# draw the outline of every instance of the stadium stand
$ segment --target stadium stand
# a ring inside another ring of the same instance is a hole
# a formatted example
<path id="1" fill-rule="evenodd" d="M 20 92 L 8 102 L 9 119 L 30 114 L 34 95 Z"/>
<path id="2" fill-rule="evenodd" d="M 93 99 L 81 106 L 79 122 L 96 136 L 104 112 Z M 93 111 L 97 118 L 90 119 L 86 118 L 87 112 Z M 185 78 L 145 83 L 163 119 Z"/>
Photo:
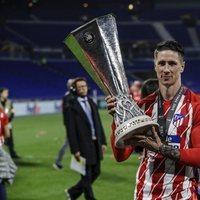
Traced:
<path id="1" fill-rule="evenodd" d="M 1 74 L 3 74 L 1 81 L 1 85 L 10 88 L 11 93 L 10 96 L 15 99 L 38 99 L 36 98 L 45 99 L 52 99 L 61 98 L 66 89 L 66 80 L 73 77 L 79 76 L 87 77 L 90 85 L 94 89 L 98 89 L 95 83 L 91 79 L 80 65 L 76 62 L 72 62 L 58 61 L 60 60 L 54 61 L 50 61 L 49 63 L 43 64 L 39 62 L 34 62 L 29 59 L 17 59 L 9 60 L 5 59 L 0 61 L 1 63 Z"/>
<path id="2" fill-rule="evenodd" d="M 154 75 L 152 63 L 152 51 L 156 43 L 164 39 L 174 39 L 181 43 L 186 49 L 187 68 L 184 74 L 184 84 L 188 85 L 195 91 L 200 92 L 200 83 L 197 74 L 199 74 L 198 64 L 200 60 L 200 24 L 199 20 L 200 14 L 200 2 L 193 0 L 193 4 L 188 4 L 187 1 L 178 1 L 176 6 L 173 1 L 149 1 L 137 0 L 135 4 L 135 9 L 131 10 L 126 9 L 130 1 L 101 1 L 88 1 L 89 7 L 84 7 L 77 1 L 69 5 L 66 1 L 62 1 L 58 4 L 51 0 L 35 1 L 29 1 L 22 1 L 17 5 L 12 1 L 1 1 L 0 11 L 2 15 L 0 19 L 0 58 L 1 74 L 4 74 L 0 84 L 11 89 L 13 98 L 21 99 L 28 98 L 60 98 L 65 90 L 65 83 L 68 78 L 79 76 L 86 76 L 89 80 L 92 89 L 98 89 L 98 95 L 102 93 L 69 51 L 64 47 L 63 40 L 70 32 L 92 18 L 109 13 L 113 13 L 116 17 L 121 48 L 125 67 L 128 79 L 136 79 L 143 80 Z M 9 81 L 6 80 L 9 76 Z"/>

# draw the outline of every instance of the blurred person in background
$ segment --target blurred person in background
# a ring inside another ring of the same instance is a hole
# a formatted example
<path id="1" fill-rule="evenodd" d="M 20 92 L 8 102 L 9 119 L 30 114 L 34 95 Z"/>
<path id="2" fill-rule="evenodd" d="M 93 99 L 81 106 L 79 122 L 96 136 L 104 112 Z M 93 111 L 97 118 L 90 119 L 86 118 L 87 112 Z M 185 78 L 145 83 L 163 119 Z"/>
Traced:
<path id="1" fill-rule="evenodd" d="M 158 83 L 158 79 L 154 78 L 150 78 L 150 79 L 145 80 L 142 85 L 141 94 L 141 98 L 144 98 L 148 96 L 157 90 L 158 90 L 159 86 Z"/>
<path id="2" fill-rule="evenodd" d="M 0 108 L 7 114 L 9 122 L 10 133 L 10 137 L 6 139 L 6 143 L 4 143 L 8 146 L 10 154 L 13 159 L 19 159 L 20 157 L 16 152 L 14 148 L 14 139 L 12 125 L 12 121 L 14 117 L 15 111 L 13 107 L 12 101 L 9 98 L 8 100 L 9 93 L 9 89 L 4 87 L 5 88 L 0 88 Z"/>
<path id="3" fill-rule="evenodd" d="M 67 123 L 67 133 L 71 152 L 77 161 L 80 161 L 81 156 L 86 159 L 86 172 L 85 176 L 81 175 L 81 179 L 75 185 L 68 189 L 65 189 L 65 192 L 68 199 L 73 200 L 77 199 L 83 192 L 86 200 L 95 200 L 95 199 L 92 187 L 93 182 L 95 181 L 100 174 L 100 163 L 103 158 L 103 154 L 106 149 L 106 140 L 97 106 L 93 101 L 88 95 L 88 86 L 87 82 L 85 78 L 78 77 L 74 81 L 72 85 L 74 89 L 75 96 L 74 100 L 69 101 L 69 105 L 67 109 L 66 115 Z"/>
<path id="4" fill-rule="evenodd" d="M 140 164 L 136 177 L 136 184 L 135 188 L 134 199 L 142 200 L 163 199 L 183 199 L 192 200 L 197 199 L 196 185 L 197 183 L 193 168 L 200 168 L 200 109 L 200 100 L 198 95 L 194 93 L 188 88 L 182 85 L 181 80 L 181 75 L 185 68 L 184 53 L 182 46 L 175 41 L 163 41 L 157 45 L 154 54 L 154 65 L 159 84 L 159 91 L 152 94 L 138 102 L 139 107 L 143 109 L 146 114 L 159 124 L 159 131 L 152 126 L 151 135 L 144 135 L 144 133 L 139 133 L 129 140 L 125 141 L 126 148 L 122 149 L 117 148 L 114 144 L 115 138 L 114 132 L 115 128 L 115 124 L 113 124 L 113 132 L 111 136 L 111 142 L 114 155 L 118 162 L 128 159 L 133 151 L 135 146 L 143 146 L 145 149 L 144 156 Z M 106 99 L 109 112 L 111 114 L 115 113 L 115 106 L 116 102 L 115 97 L 108 96 Z"/>
<path id="5" fill-rule="evenodd" d="M 74 87 L 73 89 L 72 84 L 74 80 L 75 79 L 68 79 L 66 86 L 67 86 L 67 91 L 64 96 L 62 100 L 62 109 L 63 117 L 63 121 L 65 128 L 66 132 L 65 141 L 61 148 L 60 149 L 54 163 L 53 162 L 53 167 L 57 170 L 59 170 L 63 168 L 62 161 L 67 149 L 69 145 L 68 143 L 67 132 L 67 121 L 66 117 L 67 113 L 67 108 L 70 100 L 74 98 Z"/>
<path id="6" fill-rule="evenodd" d="M 136 81 L 132 82 L 130 88 L 129 87 L 130 93 L 132 97 L 135 102 L 139 101 L 141 98 L 141 89 L 142 83 L 138 80 L 134 80 Z"/>
<path id="7" fill-rule="evenodd" d="M 11 184 L 13 183 L 14 178 L 17 168 L 11 158 L 3 148 L 4 143 L 5 139 L 9 138 L 10 134 L 10 131 L 8 118 L 7 116 L 1 108 L 0 109 L 0 200 L 5 200 L 7 199 L 5 183 L 7 182 Z"/>

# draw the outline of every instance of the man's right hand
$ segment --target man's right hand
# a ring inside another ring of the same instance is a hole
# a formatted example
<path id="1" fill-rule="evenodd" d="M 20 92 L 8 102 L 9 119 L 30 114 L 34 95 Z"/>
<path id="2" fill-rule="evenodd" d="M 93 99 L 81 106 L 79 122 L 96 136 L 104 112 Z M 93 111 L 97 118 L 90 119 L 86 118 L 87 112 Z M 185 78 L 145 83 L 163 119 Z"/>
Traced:
<path id="1" fill-rule="evenodd" d="M 115 113 L 116 111 L 116 98 L 109 95 L 109 96 L 106 97 L 105 100 L 107 104 L 107 108 L 110 115 L 111 113 L 112 117 Z"/>
<path id="2" fill-rule="evenodd" d="M 79 162 L 80 160 L 80 156 L 81 156 L 80 152 L 76 152 L 74 155 L 76 160 Z"/>

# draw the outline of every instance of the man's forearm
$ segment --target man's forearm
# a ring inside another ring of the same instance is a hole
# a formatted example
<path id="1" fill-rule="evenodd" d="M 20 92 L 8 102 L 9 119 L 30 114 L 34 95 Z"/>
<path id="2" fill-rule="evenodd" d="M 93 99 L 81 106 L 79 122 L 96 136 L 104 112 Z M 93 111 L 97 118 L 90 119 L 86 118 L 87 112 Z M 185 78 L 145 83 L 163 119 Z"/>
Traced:
<path id="1" fill-rule="evenodd" d="M 175 161 L 179 161 L 180 159 L 180 150 L 169 145 L 162 144 L 159 148 L 159 154 L 160 152 L 163 156 Z"/>

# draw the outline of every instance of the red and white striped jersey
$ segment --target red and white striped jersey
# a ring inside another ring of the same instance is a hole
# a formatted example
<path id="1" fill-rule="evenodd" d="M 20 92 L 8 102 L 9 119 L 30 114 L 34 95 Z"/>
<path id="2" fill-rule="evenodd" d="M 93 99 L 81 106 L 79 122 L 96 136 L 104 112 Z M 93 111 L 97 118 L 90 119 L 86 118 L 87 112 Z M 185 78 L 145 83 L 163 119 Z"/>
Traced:
<path id="1" fill-rule="evenodd" d="M 1 108 L 0 111 L 0 146 L 2 146 L 4 142 L 3 129 L 3 127 L 9 123 L 8 121 L 8 117 L 7 116 Z"/>
<path id="2" fill-rule="evenodd" d="M 160 154 L 148 150 L 144 150 L 144 156 L 140 164 L 136 177 L 136 184 L 134 196 L 134 200 L 151 200 L 168 199 L 166 200 L 195 199 L 193 197 L 196 183 L 193 172 L 193 167 L 200 167 L 200 98 L 186 87 L 175 111 L 168 130 L 166 141 L 168 144 L 180 149 L 180 162 L 176 162 L 170 159 L 164 157 Z M 156 92 L 142 100 L 138 104 L 145 112 L 147 115 L 151 116 L 154 121 L 157 121 L 158 110 L 157 100 L 158 96 Z M 114 135 L 112 135 L 111 139 L 113 151 L 116 159 L 122 161 L 128 158 L 133 150 L 133 147 L 128 147 L 125 149 L 117 149 L 114 145 Z M 172 101 L 163 102 L 163 108 L 166 118 Z"/>

